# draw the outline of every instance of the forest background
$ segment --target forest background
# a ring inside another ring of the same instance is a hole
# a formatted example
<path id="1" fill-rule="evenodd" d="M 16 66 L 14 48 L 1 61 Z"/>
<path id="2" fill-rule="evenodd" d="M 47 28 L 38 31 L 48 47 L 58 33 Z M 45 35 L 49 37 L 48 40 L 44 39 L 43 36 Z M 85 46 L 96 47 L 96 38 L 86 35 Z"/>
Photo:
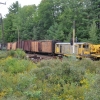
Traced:
<path id="1" fill-rule="evenodd" d="M 100 5 L 100 1 L 98 0 L 42 0 L 40 4 L 38 6 L 34 5 L 30 5 L 22 7 L 20 5 L 18 1 L 17 1 L 14 3 L 8 8 L 9 12 L 3 19 L 4 33 L 4 37 L 3 37 L 5 42 L 13 42 L 18 40 L 18 33 L 19 35 L 19 39 L 22 40 L 37 40 L 50 39 L 63 41 L 70 42 L 71 37 L 72 39 L 73 27 L 73 21 L 75 21 L 75 34 L 78 40 L 78 42 L 83 42 L 100 43 L 100 32 L 99 34 L 100 28 L 100 11 L 99 13 Z M 2 31 L 0 27 L 0 39 L 2 43 Z"/>

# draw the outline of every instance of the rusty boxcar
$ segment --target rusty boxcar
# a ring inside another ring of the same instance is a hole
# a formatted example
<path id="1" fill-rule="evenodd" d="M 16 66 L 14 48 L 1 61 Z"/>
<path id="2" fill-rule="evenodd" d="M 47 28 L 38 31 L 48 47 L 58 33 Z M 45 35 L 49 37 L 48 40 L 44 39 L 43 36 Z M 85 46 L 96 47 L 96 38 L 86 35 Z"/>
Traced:
<path id="1" fill-rule="evenodd" d="M 18 41 L 17 42 L 17 48 L 24 50 L 24 41 L 20 40 Z"/>
<path id="2" fill-rule="evenodd" d="M 11 50 L 12 46 L 12 43 L 8 42 L 10 43 L 7 43 L 7 50 Z"/>
<path id="3" fill-rule="evenodd" d="M 25 40 L 24 42 L 23 49 L 24 51 L 29 52 L 31 51 L 31 40 Z"/>
<path id="4" fill-rule="evenodd" d="M 34 52 L 39 52 L 39 41 L 31 41 L 31 51 Z"/>
<path id="5" fill-rule="evenodd" d="M 53 54 L 55 51 L 55 45 L 56 41 L 52 40 L 41 40 L 40 44 L 41 42 L 40 48 L 41 46 L 41 52 L 44 53 L 49 53 Z"/>
<path id="6" fill-rule="evenodd" d="M 17 42 L 13 42 L 12 45 L 11 49 L 14 50 L 16 50 L 17 44 Z"/>

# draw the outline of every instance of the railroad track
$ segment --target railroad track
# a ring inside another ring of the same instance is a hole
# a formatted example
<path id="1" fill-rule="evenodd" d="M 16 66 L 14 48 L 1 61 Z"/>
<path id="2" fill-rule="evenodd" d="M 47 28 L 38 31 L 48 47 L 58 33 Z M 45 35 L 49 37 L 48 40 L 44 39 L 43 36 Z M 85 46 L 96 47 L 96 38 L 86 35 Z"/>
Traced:
<path id="1" fill-rule="evenodd" d="M 33 61 L 34 63 L 35 61 L 35 63 L 40 61 L 43 60 L 56 59 L 58 58 L 58 56 L 54 56 L 41 54 L 28 54 L 27 52 L 27 57 Z M 60 58 L 60 57 L 59 56 L 59 58 Z"/>

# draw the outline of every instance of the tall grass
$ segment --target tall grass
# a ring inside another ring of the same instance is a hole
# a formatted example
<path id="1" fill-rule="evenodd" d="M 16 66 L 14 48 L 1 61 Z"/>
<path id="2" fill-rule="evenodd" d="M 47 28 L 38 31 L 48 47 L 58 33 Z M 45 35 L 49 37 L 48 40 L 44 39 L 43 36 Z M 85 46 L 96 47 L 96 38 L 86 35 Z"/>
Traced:
<path id="1" fill-rule="evenodd" d="M 100 83 L 100 70 L 99 72 L 100 66 L 100 61 L 96 61 L 96 62 L 89 60 L 84 59 L 80 61 L 80 60 L 73 59 L 69 58 L 64 58 L 61 60 L 57 59 L 43 60 L 36 64 L 29 60 L 23 59 L 21 58 L 24 58 L 23 54 L 20 53 L 24 51 L 22 51 L 18 50 L 16 54 L 16 51 L 12 51 L 6 55 L 10 55 L 8 57 L 6 56 L 1 59 L 0 60 L 0 100 L 100 100 L 100 96 L 99 95 L 100 91 L 99 87 L 100 87 L 99 81 Z"/>

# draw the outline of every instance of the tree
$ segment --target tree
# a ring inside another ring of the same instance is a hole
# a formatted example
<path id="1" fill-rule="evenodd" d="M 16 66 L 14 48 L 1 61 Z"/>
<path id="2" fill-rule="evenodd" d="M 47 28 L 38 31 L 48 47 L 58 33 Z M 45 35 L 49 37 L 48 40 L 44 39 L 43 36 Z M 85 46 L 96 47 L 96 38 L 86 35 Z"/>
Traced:
<path id="1" fill-rule="evenodd" d="M 50 39 L 53 40 L 51 39 L 55 40 L 59 40 L 63 41 L 65 39 L 64 34 L 60 26 L 60 25 L 57 24 L 57 23 L 53 23 L 55 24 L 51 26 L 47 32 L 48 34 L 46 38 L 49 39 Z"/>
<path id="2" fill-rule="evenodd" d="M 6 18 L 4 18 L 4 26 L 5 34 L 5 38 L 6 42 L 12 42 L 17 40 L 17 37 L 16 39 L 17 35 L 16 29 L 14 21 L 17 20 L 16 17 L 16 16 L 18 12 L 18 10 L 20 7 L 19 3 L 17 1 L 14 3 L 8 8 L 9 12 L 6 16 Z"/>
<path id="3" fill-rule="evenodd" d="M 42 0 L 40 4 L 38 6 L 32 5 L 21 7 L 20 6 L 18 2 L 13 3 L 9 8 L 9 12 L 4 20 L 4 28 L 6 36 L 6 40 L 9 41 L 16 41 L 18 37 L 17 38 L 18 30 L 19 30 L 20 35 L 20 39 L 24 40 L 31 39 L 35 40 L 48 39 L 55 39 L 65 41 L 69 41 L 71 37 L 72 33 L 73 20 L 74 21 L 75 19 L 75 34 L 78 39 L 79 43 L 81 41 L 92 41 L 91 38 L 94 34 L 90 33 L 95 29 L 92 29 L 93 21 L 94 20 L 96 24 L 97 28 L 97 32 L 95 32 L 95 35 L 97 35 L 97 41 L 95 42 L 100 42 L 100 33 L 99 35 L 100 27 L 100 16 L 99 12 L 100 6 L 99 6 L 100 1 L 98 0 L 57 0 Z M 90 28 L 91 26 L 91 30 Z"/>
<path id="4" fill-rule="evenodd" d="M 97 43 L 97 36 L 96 32 L 97 34 L 97 29 L 95 21 L 93 21 L 92 25 L 91 25 L 89 33 L 90 37 L 89 41 L 90 39 L 90 42 L 95 43 Z"/>
<path id="5" fill-rule="evenodd" d="M 19 23 L 18 27 L 19 25 L 20 35 L 20 39 L 24 40 L 27 39 L 25 40 L 32 39 L 34 36 L 33 29 L 35 25 L 35 21 L 34 17 L 35 19 L 35 14 L 37 7 L 34 5 L 27 5 L 29 6 L 25 6 L 19 10 L 18 16 L 19 18 Z"/>
<path id="6" fill-rule="evenodd" d="M 99 34 L 100 30 L 100 12 L 99 14 L 100 8 L 100 1 L 98 0 L 89 0 L 90 2 L 90 4 L 87 9 L 89 15 L 88 15 L 90 23 L 91 26 L 92 23 L 94 19 L 96 24 L 97 30 L 97 34 L 96 32 L 97 36 L 97 42 L 100 43 L 100 32 Z"/>
<path id="7" fill-rule="evenodd" d="M 47 36 L 47 31 L 50 27 L 50 25 L 51 27 L 54 22 L 53 9 L 53 0 L 42 0 L 39 6 L 38 7 L 38 26 L 36 27 L 39 27 L 40 34 L 39 32 L 40 36 L 39 40 L 40 39 L 44 39 L 45 37 L 46 34 Z"/>

